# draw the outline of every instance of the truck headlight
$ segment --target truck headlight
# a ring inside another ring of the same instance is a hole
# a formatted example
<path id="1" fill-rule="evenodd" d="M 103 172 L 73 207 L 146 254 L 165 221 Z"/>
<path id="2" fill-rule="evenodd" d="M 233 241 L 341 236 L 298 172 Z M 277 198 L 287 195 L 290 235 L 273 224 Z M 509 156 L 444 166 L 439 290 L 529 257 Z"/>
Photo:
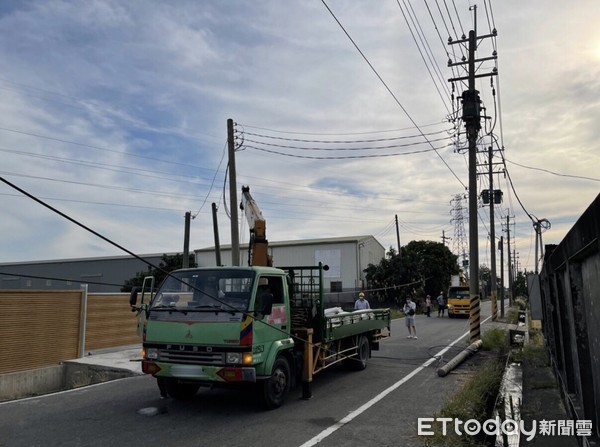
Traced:
<path id="1" fill-rule="evenodd" d="M 242 360 L 242 354 L 238 352 L 227 352 L 226 355 L 226 363 L 229 364 L 241 364 Z"/>
<path id="2" fill-rule="evenodd" d="M 148 359 L 153 360 L 157 360 L 158 358 L 158 349 L 156 348 L 147 348 L 145 354 L 145 358 Z"/>

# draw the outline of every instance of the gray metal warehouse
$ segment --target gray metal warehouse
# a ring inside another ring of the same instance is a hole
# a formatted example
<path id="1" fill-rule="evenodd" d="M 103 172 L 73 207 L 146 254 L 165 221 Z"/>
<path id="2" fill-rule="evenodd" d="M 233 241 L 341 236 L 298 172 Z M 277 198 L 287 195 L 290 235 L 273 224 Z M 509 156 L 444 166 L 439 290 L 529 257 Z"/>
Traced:
<path id="1" fill-rule="evenodd" d="M 88 284 L 89 292 L 118 292 L 126 280 L 132 278 L 139 272 L 148 270 L 148 266 L 141 261 L 130 256 L 104 257 L 8 263 L 0 263 L 0 289 L 56 290 L 65 289 L 78 289 L 81 284 Z M 372 236 L 352 236 L 347 237 L 289 241 L 269 242 L 269 251 L 273 257 L 275 266 L 316 265 L 319 261 L 330 266 L 324 279 L 325 292 L 332 294 L 339 298 L 348 294 L 348 302 L 362 286 L 364 279 L 363 271 L 370 263 L 377 264 L 385 257 L 385 248 Z M 194 250 L 197 265 L 202 266 L 216 265 L 215 247 Z M 221 246 L 222 265 L 231 265 L 231 246 Z M 160 263 L 162 254 L 148 254 L 141 257 L 156 265 Z M 242 245 L 240 250 L 242 259 L 240 265 L 246 265 L 248 245 Z"/>

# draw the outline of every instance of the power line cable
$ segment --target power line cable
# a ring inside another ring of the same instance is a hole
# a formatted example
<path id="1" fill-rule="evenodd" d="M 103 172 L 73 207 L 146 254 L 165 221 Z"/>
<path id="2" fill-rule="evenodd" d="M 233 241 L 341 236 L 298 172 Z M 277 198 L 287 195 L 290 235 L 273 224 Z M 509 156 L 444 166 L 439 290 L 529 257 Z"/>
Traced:
<path id="1" fill-rule="evenodd" d="M 0 174 L 19 177 L 63 183 L 68 184 L 73 184 L 105 189 L 126 191 L 144 194 L 150 194 L 168 197 L 185 198 L 197 198 L 196 196 L 177 193 L 166 193 L 160 191 L 121 187 L 112 185 L 98 184 L 77 181 L 60 179 L 16 173 L 4 171 L 0 171 Z"/>
<path id="2" fill-rule="evenodd" d="M 446 137 L 434 139 L 429 139 L 426 141 L 420 141 L 402 144 L 398 144 L 382 146 L 352 147 L 330 148 L 332 147 L 307 147 L 287 145 L 272 143 L 267 143 L 262 141 L 258 141 L 250 139 L 246 139 L 245 141 L 251 143 L 259 144 L 267 146 L 290 149 L 295 149 L 305 151 L 367 151 L 399 148 L 408 147 L 442 141 L 450 139 L 447 136 Z"/>
<path id="3" fill-rule="evenodd" d="M 142 209 L 160 211 L 164 211 L 173 212 L 175 211 L 180 212 L 184 207 L 182 209 L 146 206 L 125 204 L 106 202 L 89 201 L 70 199 L 66 199 L 53 197 L 49 197 L 39 196 L 40 199 L 54 201 L 71 203 L 75 203 L 95 205 L 118 207 L 122 207 L 136 209 Z M 22 197 L 22 195 L 2 193 L 0 193 L 1 196 L 14 197 Z"/>
<path id="4" fill-rule="evenodd" d="M 372 131 L 358 132 L 344 133 L 319 133 L 307 132 L 291 131 L 279 130 L 245 124 L 240 124 L 240 126 L 250 128 L 266 131 L 277 133 L 287 134 L 304 135 L 327 136 L 341 136 L 360 135 L 364 135 L 396 132 L 408 130 L 414 130 L 416 127 L 409 127 L 397 129 L 382 130 Z M 445 124 L 445 121 L 437 123 L 432 123 L 420 126 L 422 128 L 436 126 L 441 124 Z"/>
<path id="5" fill-rule="evenodd" d="M 200 169 L 207 169 L 200 166 L 195 166 L 188 163 L 178 162 L 171 160 L 152 157 L 136 154 L 128 153 L 124 151 L 121 151 L 98 146 L 81 143 L 58 138 L 38 134 L 30 132 L 21 131 L 4 127 L 0 127 L 0 130 L 49 140 L 88 148 L 103 151 L 119 154 L 120 155 L 161 162 L 162 163 L 171 164 L 179 166 L 192 167 Z"/>
<path id="6" fill-rule="evenodd" d="M 440 147 L 433 147 L 428 149 L 409 151 L 400 153 L 384 154 L 360 155 L 332 156 L 324 157 L 326 156 L 309 156 L 305 155 L 289 154 L 269 149 L 246 145 L 245 147 L 256 150 L 288 157 L 307 159 L 330 160 L 355 159 L 378 158 L 411 155 L 435 151 L 437 153 L 438 149 L 442 149 L 452 146 L 450 144 Z"/>
<path id="7" fill-rule="evenodd" d="M 367 143 L 399 140 L 422 137 L 421 134 L 401 136 L 396 137 L 372 139 L 354 140 L 318 140 L 294 138 L 279 137 L 270 135 L 260 134 L 242 131 L 243 134 L 258 137 L 269 139 L 274 139 L 284 141 L 288 141 L 310 143 L 337 144 L 348 144 Z M 445 129 L 424 134 L 427 136 L 437 135 L 450 132 L 452 129 Z"/>
<path id="8" fill-rule="evenodd" d="M 412 28 L 404 11 L 399 0 L 396 1 L 406 23 L 410 33 L 428 72 L 436 90 L 449 115 L 450 111 L 447 105 L 446 100 L 443 96 L 433 75 L 430 69 L 430 65 L 428 64 L 418 43 Z M 409 13 L 412 22 L 421 43 L 425 47 L 422 36 L 421 38 L 422 30 L 421 28 L 421 33 L 418 32 L 417 26 L 411 14 Z M 425 51 L 430 62 L 433 67 L 439 82 L 439 73 L 435 70 L 436 64 L 433 63 L 429 54 L 427 51 Z M 446 83 L 442 80 L 443 89 L 451 103 L 450 93 L 448 93 Z"/>
<path id="9" fill-rule="evenodd" d="M 595 178 L 591 177 L 559 173 L 557 172 L 542 168 L 524 165 L 510 160 L 506 158 L 504 158 L 505 161 L 520 167 L 527 169 L 539 171 L 551 174 L 557 176 L 571 178 L 587 180 L 598 182 L 600 182 L 600 178 Z"/>
<path id="10" fill-rule="evenodd" d="M 192 217 L 194 220 L 201 211 L 208 199 L 215 183 L 216 178 L 227 151 L 227 142 L 225 142 L 225 143 L 220 161 L 218 166 L 213 177 L 209 190 L 206 195 L 203 202 L 198 210 Z"/>
<path id="11" fill-rule="evenodd" d="M 421 130 L 414 120 L 395 95 L 359 47 L 349 34 L 345 28 L 324 0 L 321 0 L 323 4 L 334 19 L 346 35 L 356 49 L 386 89 L 403 111 L 412 123 L 419 131 L 424 138 L 427 139 L 424 135 L 423 131 Z M 435 148 L 433 149 L 438 156 L 454 176 L 465 189 L 467 187 L 456 174 Z"/>

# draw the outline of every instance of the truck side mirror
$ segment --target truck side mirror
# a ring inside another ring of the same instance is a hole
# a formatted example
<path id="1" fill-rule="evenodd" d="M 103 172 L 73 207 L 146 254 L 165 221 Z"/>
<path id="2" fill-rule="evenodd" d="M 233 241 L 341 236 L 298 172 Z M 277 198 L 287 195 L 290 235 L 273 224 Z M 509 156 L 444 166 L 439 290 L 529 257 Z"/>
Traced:
<path id="1" fill-rule="evenodd" d="M 257 306 L 255 306 L 255 316 L 261 319 L 265 316 L 271 314 L 273 305 L 274 297 L 272 293 L 263 293 L 260 297 L 260 301 L 257 302 Z"/>
<path id="2" fill-rule="evenodd" d="M 132 306 L 132 311 L 135 311 L 135 309 L 134 309 L 137 303 L 137 299 L 140 289 L 139 287 L 134 287 L 131 292 L 130 294 L 129 301 L 131 308 Z"/>
<path id="3" fill-rule="evenodd" d="M 263 305 L 262 314 L 265 315 L 269 315 L 272 313 L 272 309 L 274 300 L 274 296 L 272 293 L 268 293 L 263 296 Z"/>

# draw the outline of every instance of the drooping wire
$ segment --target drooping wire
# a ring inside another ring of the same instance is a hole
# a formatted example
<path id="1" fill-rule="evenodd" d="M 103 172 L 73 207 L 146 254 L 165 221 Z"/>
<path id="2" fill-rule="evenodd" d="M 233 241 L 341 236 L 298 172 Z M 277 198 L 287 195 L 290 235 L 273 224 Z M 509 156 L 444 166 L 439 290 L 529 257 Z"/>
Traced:
<path id="1" fill-rule="evenodd" d="M 223 149 L 222 156 L 220 160 L 217 168 L 213 177 L 209 190 L 206 195 L 200 207 L 196 213 L 192 216 L 192 219 L 195 219 L 201 211 L 206 203 L 215 183 L 215 181 L 226 153 L 227 151 L 227 141 Z"/>

